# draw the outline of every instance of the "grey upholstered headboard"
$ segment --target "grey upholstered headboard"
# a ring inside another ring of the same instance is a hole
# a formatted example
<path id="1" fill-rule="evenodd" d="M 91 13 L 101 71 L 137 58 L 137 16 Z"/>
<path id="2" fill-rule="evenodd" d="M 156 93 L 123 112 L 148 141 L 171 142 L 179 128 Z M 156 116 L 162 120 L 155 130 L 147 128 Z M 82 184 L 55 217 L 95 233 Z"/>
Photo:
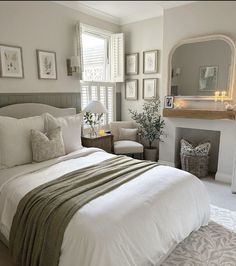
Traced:
<path id="1" fill-rule="evenodd" d="M 22 118 L 36 116 L 40 115 L 47 112 L 51 114 L 56 117 L 57 117 L 76 114 L 76 109 L 74 108 L 59 108 L 52 106 L 44 104 L 36 103 L 22 103 L 18 104 L 14 104 L 10 105 L 0 108 L 0 116 L 7 116 L 17 118 Z"/>

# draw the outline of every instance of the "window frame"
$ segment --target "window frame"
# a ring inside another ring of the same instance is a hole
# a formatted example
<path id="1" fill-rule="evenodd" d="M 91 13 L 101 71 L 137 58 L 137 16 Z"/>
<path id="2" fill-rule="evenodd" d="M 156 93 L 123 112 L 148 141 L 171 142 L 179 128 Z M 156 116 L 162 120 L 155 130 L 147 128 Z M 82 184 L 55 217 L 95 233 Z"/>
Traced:
<path id="1" fill-rule="evenodd" d="M 85 24 L 80 24 L 81 32 L 81 43 L 82 43 L 81 47 L 81 51 L 82 57 L 83 59 L 83 48 L 82 37 L 83 33 L 99 38 L 107 40 L 106 41 L 106 51 L 105 56 L 106 54 L 105 63 L 105 80 L 101 81 L 85 80 L 84 79 L 81 81 L 86 82 L 111 82 L 111 67 L 110 63 L 111 59 L 111 41 L 112 35 L 115 33 L 108 31 L 104 30 L 96 27 Z"/>

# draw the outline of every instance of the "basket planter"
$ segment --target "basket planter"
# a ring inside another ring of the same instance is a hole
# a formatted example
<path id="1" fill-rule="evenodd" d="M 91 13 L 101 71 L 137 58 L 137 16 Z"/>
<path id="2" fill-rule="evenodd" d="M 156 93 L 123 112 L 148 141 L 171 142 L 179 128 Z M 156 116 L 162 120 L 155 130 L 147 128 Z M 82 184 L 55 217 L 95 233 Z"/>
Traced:
<path id="1" fill-rule="evenodd" d="M 193 156 L 181 154 L 181 169 L 191 173 L 199 178 L 203 178 L 207 176 L 208 174 L 209 160 L 209 156 Z"/>

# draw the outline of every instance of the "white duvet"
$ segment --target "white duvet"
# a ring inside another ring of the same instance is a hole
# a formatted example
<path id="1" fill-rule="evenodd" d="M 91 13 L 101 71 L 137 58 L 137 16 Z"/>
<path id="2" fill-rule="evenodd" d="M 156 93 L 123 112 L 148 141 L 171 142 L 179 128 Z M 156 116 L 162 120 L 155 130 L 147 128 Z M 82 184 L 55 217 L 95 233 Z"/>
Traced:
<path id="1" fill-rule="evenodd" d="M 189 173 L 166 166 L 157 166 L 124 185 L 92 201 L 79 210 L 71 220 L 65 232 L 61 251 L 60 266 L 141 266 L 158 265 L 174 246 L 185 238 L 193 231 L 208 223 L 210 212 L 208 194 L 202 182 Z M 69 155 L 42 163 L 22 166 L 0 171 L 0 230 L 7 240 L 9 239 L 11 224 L 19 202 L 25 194 L 38 186 L 73 170 L 97 163 L 114 156 L 94 148 L 85 148 Z"/>

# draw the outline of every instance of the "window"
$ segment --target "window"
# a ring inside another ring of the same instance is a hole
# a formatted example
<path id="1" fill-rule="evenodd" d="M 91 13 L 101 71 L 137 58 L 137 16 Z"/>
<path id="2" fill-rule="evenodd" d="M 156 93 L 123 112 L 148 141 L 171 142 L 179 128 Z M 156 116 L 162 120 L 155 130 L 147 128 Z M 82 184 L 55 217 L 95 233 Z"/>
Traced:
<path id="1" fill-rule="evenodd" d="M 113 34 L 113 33 L 96 28 L 87 25 L 81 24 L 81 37 L 82 47 L 81 51 L 83 60 L 83 81 L 122 82 L 124 82 L 124 34 L 122 33 Z"/>
<path id="2" fill-rule="evenodd" d="M 102 124 L 106 125 L 115 119 L 115 82 L 124 82 L 124 35 L 121 33 L 115 34 L 86 25 L 82 24 L 81 27 L 81 34 L 80 39 L 82 43 L 81 48 L 83 67 L 83 81 L 81 81 L 81 109 L 83 110 L 91 100 L 98 100 L 102 102 L 109 112 L 103 116 Z"/>
<path id="3" fill-rule="evenodd" d="M 82 34 L 83 68 L 83 80 L 88 81 L 105 81 L 109 79 L 108 74 L 108 50 L 107 52 L 108 46 L 108 39 L 103 37 L 92 35 L 91 33 L 83 32 Z"/>
<path id="4" fill-rule="evenodd" d="M 81 108 L 82 110 L 87 106 L 90 101 L 94 100 L 98 100 L 102 102 L 106 108 L 108 112 L 108 113 L 103 115 L 103 120 L 101 124 L 106 125 L 113 121 L 115 116 L 115 84 L 113 83 L 109 83 L 105 82 L 101 83 L 101 82 L 97 83 L 93 82 L 82 82 L 81 85 Z"/>

